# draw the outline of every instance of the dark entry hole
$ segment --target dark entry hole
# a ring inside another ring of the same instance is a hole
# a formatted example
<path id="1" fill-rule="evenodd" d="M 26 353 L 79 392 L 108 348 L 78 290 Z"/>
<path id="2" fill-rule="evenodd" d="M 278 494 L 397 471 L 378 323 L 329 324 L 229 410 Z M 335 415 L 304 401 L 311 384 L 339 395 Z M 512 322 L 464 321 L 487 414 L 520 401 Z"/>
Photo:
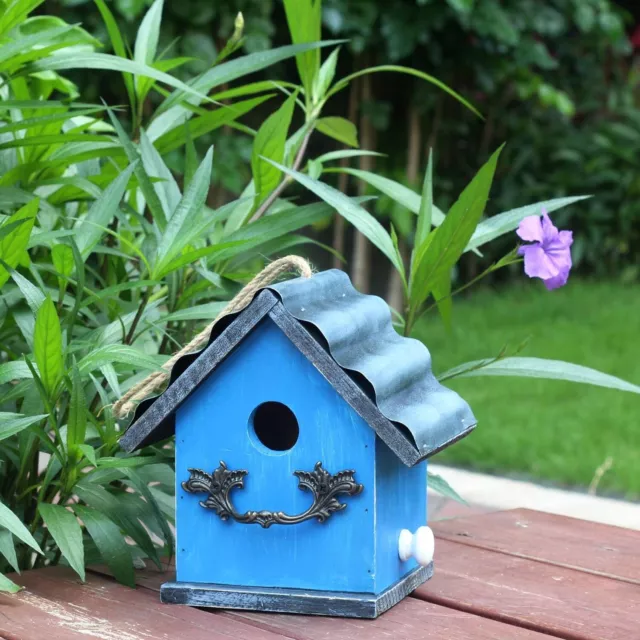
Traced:
<path id="1" fill-rule="evenodd" d="M 258 406 L 254 411 L 252 422 L 255 435 L 264 446 L 273 451 L 285 451 L 291 449 L 297 442 L 299 435 L 299 427 L 297 419 L 289 407 L 279 402 L 269 401 Z"/>

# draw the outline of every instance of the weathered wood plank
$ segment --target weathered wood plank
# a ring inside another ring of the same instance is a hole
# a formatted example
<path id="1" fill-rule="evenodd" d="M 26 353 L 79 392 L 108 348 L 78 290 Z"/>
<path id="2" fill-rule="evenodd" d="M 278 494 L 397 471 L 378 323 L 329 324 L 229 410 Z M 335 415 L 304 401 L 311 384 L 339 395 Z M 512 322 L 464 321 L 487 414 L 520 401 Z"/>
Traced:
<path id="1" fill-rule="evenodd" d="M 486 549 L 440 539 L 436 545 L 435 574 L 433 579 L 414 593 L 426 601 L 541 632 L 567 640 L 627 640 L 640 637 L 640 589 L 633 584 Z"/>
<path id="2" fill-rule="evenodd" d="M 317 640 L 330 638 L 334 640 L 423 640 L 435 639 L 458 640 L 495 640 L 505 638 L 511 640 L 544 640 L 544 636 L 534 632 L 412 598 L 407 598 L 375 620 L 367 620 L 257 613 L 241 611 L 227 611 L 216 615 L 233 620 L 241 620 L 263 630 L 281 634 L 294 640 Z M 171 569 L 165 573 L 150 568 L 136 573 L 137 583 L 150 591 L 158 592 L 162 583 L 174 577 Z M 96 568 L 107 575 L 108 568 Z M 183 640 L 190 640 L 189 636 L 183 635 Z"/>
<path id="3" fill-rule="evenodd" d="M 598 575 L 610 576 L 640 585 L 640 531 L 636 531 L 523 509 L 519 509 L 434 523 L 432 528 L 438 537 L 468 545 L 480 547 L 563 567 L 572 568 Z"/>
<path id="4" fill-rule="evenodd" d="M 263 629 L 274 631 L 296 640 L 410 640 L 549 640 L 548 636 L 499 622 L 416 599 L 411 597 L 404 600 L 375 620 L 360 620 L 323 617 L 290 616 L 279 614 L 263 614 L 243 612 L 226 613 L 235 618 L 243 618 Z"/>
<path id="5" fill-rule="evenodd" d="M 281 635 L 242 621 L 186 607 L 160 605 L 157 594 L 147 589 L 130 589 L 104 577 L 88 574 L 86 583 L 82 584 L 72 571 L 62 566 L 27 572 L 13 578 L 26 588 L 15 595 L 0 594 L 0 637 L 4 640 L 175 640 L 228 640 L 232 638 L 247 640 L 278 640 Z"/>

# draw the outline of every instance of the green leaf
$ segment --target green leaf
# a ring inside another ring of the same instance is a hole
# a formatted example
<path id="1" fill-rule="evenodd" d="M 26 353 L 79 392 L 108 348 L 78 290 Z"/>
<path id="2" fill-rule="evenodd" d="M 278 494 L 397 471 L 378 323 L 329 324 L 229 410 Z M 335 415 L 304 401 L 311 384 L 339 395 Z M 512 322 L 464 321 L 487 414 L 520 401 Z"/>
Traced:
<path id="1" fill-rule="evenodd" d="M 334 80 L 339 52 L 339 48 L 335 48 L 327 58 L 320 68 L 313 83 L 313 87 L 312 96 L 314 104 L 318 104 L 324 99 L 325 95 Z"/>
<path id="2" fill-rule="evenodd" d="M 192 140 L 196 139 L 231 123 L 271 98 L 274 94 L 270 94 L 227 105 L 223 105 L 216 109 L 207 112 L 197 117 L 190 119 L 186 124 L 180 123 L 159 137 L 154 138 L 150 136 L 151 127 L 148 133 L 149 140 L 155 140 L 155 146 L 159 153 L 163 155 L 186 144 L 186 137 L 185 127 Z"/>
<path id="3" fill-rule="evenodd" d="M 301 44 L 320 40 L 321 34 L 321 10 L 322 4 L 321 0 L 284 0 L 285 13 L 293 44 Z M 299 53 L 296 57 L 296 62 L 300 78 L 304 88 L 305 94 L 308 98 L 312 96 L 312 87 L 320 66 L 320 53 L 317 49 Z"/>
<path id="4" fill-rule="evenodd" d="M 316 203 L 311 205 L 289 209 L 265 216 L 250 224 L 243 227 L 225 237 L 225 242 L 195 250 L 181 255 L 164 269 L 165 274 L 203 258 L 217 262 L 230 259 L 257 247 L 267 246 L 268 243 L 292 231 L 327 218 L 334 210 L 323 203 Z"/>
<path id="5" fill-rule="evenodd" d="M 22 588 L 16 584 L 4 575 L 5 574 L 0 573 L 0 592 L 15 593 L 19 592 Z"/>
<path id="6" fill-rule="evenodd" d="M 51 45 L 54 40 L 58 39 L 73 28 L 70 24 L 33 33 L 29 35 L 21 34 L 19 38 L 14 38 L 8 41 L 6 39 L 0 47 L 0 68 L 4 71 L 11 70 L 16 64 L 16 58 L 25 52 L 35 51 L 44 49 L 47 45 Z M 2 64 L 8 61 L 7 65 Z"/>
<path id="7" fill-rule="evenodd" d="M 83 444 L 85 440 L 87 420 L 87 403 L 85 394 L 78 367 L 74 365 L 71 372 L 71 380 L 72 384 L 67 431 L 67 447 L 70 451 L 74 446 Z"/>
<path id="8" fill-rule="evenodd" d="M 174 546 L 174 538 L 173 533 L 166 520 L 161 508 L 147 484 L 142 478 L 136 470 L 127 467 L 124 472 L 131 482 L 133 486 L 143 497 L 150 506 L 161 529 L 168 547 L 168 554 L 170 558 L 173 554 Z"/>
<path id="9" fill-rule="evenodd" d="M 197 217 L 201 212 L 206 200 L 210 186 L 213 154 L 213 147 L 210 147 L 204 159 L 200 165 L 169 221 L 160 241 L 158 248 L 155 269 L 158 273 L 175 257 L 179 254 L 190 240 L 189 231 Z"/>
<path id="10" fill-rule="evenodd" d="M 29 531 L 13 512 L 0 501 L 0 525 L 12 533 L 17 538 L 29 546 L 37 552 L 42 554 L 40 547 Z"/>
<path id="11" fill-rule="evenodd" d="M 110 298 L 124 291 L 128 291 L 139 288 L 152 287 L 158 284 L 160 281 L 150 280 L 137 280 L 135 281 L 125 282 L 105 288 L 95 292 L 90 298 L 86 298 L 82 303 L 82 308 Z"/>
<path id="12" fill-rule="evenodd" d="M 140 148 L 142 159 L 144 169 L 147 175 L 153 178 L 160 178 L 160 181 L 154 182 L 153 187 L 156 193 L 167 218 L 170 218 L 181 199 L 181 192 L 171 172 L 164 162 L 160 154 L 148 137 L 145 131 L 141 129 L 140 136 Z"/>
<path id="13" fill-rule="evenodd" d="M 17 573 L 20 573 L 20 570 L 12 534 L 7 529 L 0 529 L 0 553 Z"/>
<path id="14" fill-rule="evenodd" d="M 114 53 L 121 58 L 128 58 L 127 50 L 116 20 L 108 7 L 103 0 L 94 0 L 101 14 L 103 20 L 107 29 Z M 133 112 L 135 105 L 135 101 L 134 82 L 132 76 L 124 72 L 123 77 Z"/>
<path id="15" fill-rule="evenodd" d="M 18 24 L 25 20 L 28 15 L 45 0 L 11 0 L 8 2 L 5 0 L 3 2 L 3 12 L 0 13 L 0 34 L 4 34 Z"/>
<path id="16" fill-rule="evenodd" d="M 279 184 L 282 174 L 277 168 L 265 161 L 265 159 L 272 160 L 278 163 L 282 163 L 284 159 L 286 138 L 293 114 L 297 93 L 292 93 L 277 111 L 270 115 L 261 126 L 255 138 L 252 151 L 251 165 L 256 194 L 256 206 L 267 197 L 272 190 Z"/>
<path id="17" fill-rule="evenodd" d="M 247 222 L 253 210 L 253 205 L 256 195 L 254 182 L 252 179 L 246 186 L 242 192 L 239 199 L 235 203 L 231 212 L 225 224 L 223 236 L 227 236 L 241 227 Z"/>
<path id="18" fill-rule="evenodd" d="M 85 269 L 82 256 L 73 237 L 69 239 L 73 253 L 76 276 L 76 291 L 75 302 L 71 312 L 66 315 L 65 322 L 70 336 L 72 332 L 82 304 L 85 279 Z"/>
<path id="19" fill-rule="evenodd" d="M 39 198 L 34 198 L 7 219 L 0 229 L 0 233 L 6 227 L 11 226 L 11 232 L 4 234 L 0 237 L 0 257 L 9 267 L 14 268 L 18 266 L 26 250 L 38 210 L 39 202 Z M 0 288 L 9 278 L 9 271 L 2 265 L 0 265 Z"/>
<path id="20" fill-rule="evenodd" d="M 131 587 L 135 587 L 135 579 L 133 561 L 130 548 L 123 537 L 118 526 L 104 514 L 94 509 L 74 504 L 74 510 L 76 514 L 84 523 L 99 551 L 103 560 L 109 567 L 116 579 L 121 583 Z"/>
<path id="21" fill-rule="evenodd" d="M 427 472 L 428 480 L 428 487 L 446 497 L 454 500 L 462 504 L 466 505 L 468 504 L 449 484 L 446 480 L 439 475 L 429 471 Z"/>
<path id="22" fill-rule="evenodd" d="M 8 382 L 16 380 L 25 380 L 33 378 L 31 372 L 25 361 L 13 361 L 0 364 L 0 385 L 6 384 Z"/>
<path id="23" fill-rule="evenodd" d="M 410 281 L 410 298 L 412 306 L 416 307 L 424 301 L 435 286 L 455 265 L 472 235 L 484 211 L 498 160 L 502 147 L 500 147 L 480 170 L 453 205 L 441 226 L 432 233 L 416 254 Z"/>
<path id="24" fill-rule="evenodd" d="M 483 118 L 479 111 L 469 102 L 441 81 L 430 75 L 412 68 L 395 65 L 384 65 L 380 66 L 367 68 L 349 75 L 337 82 L 331 91 L 327 94 L 327 98 L 348 86 L 351 81 L 366 74 L 382 72 L 390 72 L 408 74 L 419 78 L 433 84 L 453 97 L 479 117 Z"/>
<path id="25" fill-rule="evenodd" d="M 84 455 L 87 460 L 95 467 L 97 466 L 96 454 L 95 449 L 91 445 L 85 444 L 81 444 L 76 446 Z"/>
<path id="26" fill-rule="evenodd" d="M 166 216 L 152 182 L 146 172 L 143 163 L 140 162 L 140 155 L 138 150 L 127 134 L 111 109 L 108 112 L 110 119 L 116 131 L 129 162 L 134 166 L 134 173 L 146 202 L 155 222 L 161 231 L 165 229 L 166 225 Z"/>
<path id="27" fill-rule="evenodd" d="M 378 249 L 384 253 L 400 274 L 404 272 L 404 268 L 398 257 L 391 238 L 382 225 L 369 213 L 350 198 L 334 188 L 294 170 L 270 161 L 282 171 L 289 175 L 309 190 L 314 193 L 332 207 L 375 245 Z"/>
<path id="28" fill-rule="evenodd" d="M 50 416 L 47 414 L 40 414 L 29 416 L 24 416 L 21 414 L 8 414 L 0 414 L 0 440 L 3 440 L 18 433 Z"/>
<path id="29" fill-rule="evenodd" d="M 333 169 L 333 171 L 343 172 L 363 180 L 412 212 L 418 214 L 420 210 L 421 200 L 421 196 L 409 188 L 397 182 L 374 173 L 362 170 L 349 168 Z M 433 204 L 432 213 L 432 225 L 439 226 L 444 220 L 444 213 Z"/>
<path id="30" fill-rule="evenodd" d="M 212 321 L 227 306 L 227 302 L 210 302 L 199 305 L 194 305 L 184 309 L 179 310 L 162 317 L 162 322 L 193 320 L 207 320 Z"/>
<path id="31" fill-rule="evenodd" d="M 86 260 L 103 235 L 103 228 L 108 226 L 117 211 L 127 187 L 130 178 L 137 165 L 132 164 L 117 176 L 90 208 L 86 216 L 77 226 L 75 237 L 76 243 L 84 260 Z"/>
<path id="32" fill-rule="evenodd" d="M 319 119 L 316 123 L 316 127 L 318 131 L 342 143 L 352 147 L 358 147 L 358 139 L 357 128 L 353 123 L 346 119 L 341 117 L 327 117 Z"/>
<path id="33" fill-rule="evenodd" d="M 467 363 L 445 373 L 441 375 L 438 379 L 447 379 L 455 376 L 462 377 L 487 376 L 509 376 L 539 378 L 561 380 L 603 387 L 640 394 L 640 386 L 631 383 L 611 375 L 580 365 L 560 361 L 529 357 L 508 357 L 496 360 L 481 360 Z M 458 374 L 456 370 L 462 370 Z"/>
<path id="34" fill-rule="evenodd" d="M 530 215 L 539 215 L 543 206 L 549 212 L 553 211 L 590 197 L 586 195 L 554 199 L 522 207 L 495 215 L 481 222 L 477 227 L 468 244 L 465 248 L 465 252 L 473 250 L 502 235 L 516 229 L 521 220 Z M 411 189 L 397 182 L 370 172 L 348 168 L 341 168 L 328 170 L 343 172 L 361 179 L 391 198 L 414 213 L 418 214 L 420 209 L 421 197 Z M 444 220 L 444 213 L 434 205 L 433 209 L 432 222 L 433 226 L 440 226 Z M 317 159 L 323 162 L 327 162 L 331 154 L 326 154 Z M 367 153 L 354 151 L 353 154 Z"/>
<path id="35" fill-rule="evenodd" d="M 190 83 L 192 88 L 205 94 L 216 87 L 233 81 L 243 76 L 251 74 L 305 51 L 309 51 L 319 48 L 339 44 L 344 41 L 324 41 L 295 45 L 291 45 L 254 53 L 217 65 Z M 185 122 L 190 116 L 192 111 L 178 104 L 185 99 L 184 92 L 178 91 L 173 93 L 160 107 L 152 123 L 147 132 L 151 140 L 155 140 L 168 131 Z M 186 98 L 188 103 L 198 105 L 202 100 L 190 96 Z"/>
<path id="36" fill-rule="evenodd" d="M 129 496 L 123 493 L 112 494 L 105 490 L 98 482 L 107 482 L 102 475 L 105 470 L 96 470 L 89 477 L 94 476 L 100 479 L 95 482 L 88 482 L 84 481 L 76 485 L 76 491 L 79 497 L 92 508 L 103 514 L 119 527 L 125 535 L 130 537 L 137 543 L 141 550 L 145 553 L 160 567 L 160 561 L 156 549 L 146 529 L 140 522 L 137 513 L 132 513 L 130 507 L 131 503 L 127 501 Z M 123 471 L 117 469 L 118 478 Z"/>
<path id="37" fill-rule="evenodd" d="M 281 91 L 284 89 L 289 89 L 293 90 L 297 88 L 296 84 L 289 82 L 269 80 L 250 83 L 219 92 L 209 96 L 218 101 L 226 100 L 266 92 L 272 92 L 275 90 Z M 0 103 L 0 110 L 1 108 L 4 103 Z"/>
<path id="38" fill-rule="evenodd" d="M 122 344 L 110 344 L 94 349 L 77 364 L 81 375 L 99 368 L 105 364 L 117 362 L 127 364 L 139 369 L 148 370 L 159 370 L 160 367 L 155 360 L 139 351 L 134 347 Z"/>
<path id="39" fill-rule="evenodd" d="M 156 456 L 144 456 L 134 455 L 129 457 L 110 457 L 106 456 L 97 460 L 97 467 L 124 469 L 158 463 L 163 459 Z"/>
<path id="40" fill-rule="evenodd" d="M 85 116 L 97 113 L 104 110 L 104 107 L 94 107 L 75 111 L 67 111 L 60 113 L 54 113 L 37 117 L 27 118 L 0 126 L 0 134 L 32 128 L 39 128 L 46 124 L 50 124 L 69 121 L 73 117 Z"/>
<path id="41" fill-rule="evenodd" d="M 442 276 L 440 280 L 435 283 L 432 292 L 437 305 L 438 311 L 442 319 L 446 329 L 450 331 L 452 327 L 452 311 L 453 303 L 451 293 L 451 276 L 450 272 L 445 272 Z"/>
<path id="42" fill-rule="evenodd" d="M 61 145 L 71 142 L 82 142 L 105 143 L 112 142 L 107 136 L 96 134 L 88 134 L 84 133 L 80 134 L 66 133 L 63 134 L 32 136 L 21 138 L 11 140 L 0 144 L 0 150 L 6 149 L 27 147 L 34 146 L 47 146 L 59 144 Z"/>
<path id="43" fill-rule="evenodd" d="M 134 47 L 134 60 L 142 65 L 149 65 L 154 62 L 156 56 L 160 30 L 164 0 L 155 0 L 145 15 L 138 30 Z"/>
<path id="44" fill-rule="evenodd" d="M 331 161 L 349 158 L 368 156 L 379 157 L 384 157 L 385 154 L 364 150 L 344 149 L 323 154 L 315 159 L 318 162 L 323 164 Z"/>
<path id="45" fill-rule="evenodd" d="M 286 235 L 303 227 L 317 223 L 333 214 L 333 206 L 318 202 L 308 205 L 295 207 L 291 206 L 281 211 L 265 216 L 250 224 L 242 227 L 225 238 L 225 242 L 233 243 L 244 242 L 243 247 L 247 249 Z"/>
<path id="46" fill-rule="evenodd" d="M 11 273 L 11 277 L 25 297 L 27 303 L 34 314 L 36 315 L 45 298 L 44 294 L 26 278 L 17 272 L 12 270 Z"/>
<path id="47" fill-rule="evenodd" d="M 52 537 L 62 554 L 83 581 L 85 580 L 84 556 L 84 547 L 82 529 L 75 515 L 60 504 L 49 504 L 41 502 L 38 506 L 39 512 Z"/>
<path id="48" fill-rule="evenodd" d="M 47 297 L 40 307 L 36 316 L 36 320 L 34 336 L 34 354 L 42 382 L 51 397 L 63 374 L 64 365 L 63 361 L 62 336 L 59 319 L 54 304 L 51 299 Z"/>
<path id="49" fill-rule="evenodd" d="M 557 198 L 521 207 L 488 218 L 479 224 L 471 238 L 465 250 L 475 249 L 504 234 L 515 230 L 523 219 L 533 215 L 540 216 L 544 208 L 549 213 L 574 203 L 592 197 L 587 195 Z"/>
<path id="50" fill-rule="evenodd" d="M 56 71 L 78 69 L 96 69 L 117 71 L 135 75 L 148 77 L 177 89 L 201 101 L 209 101 L 207 97 L 197 90 L 168 74 L 155 69 L 150 66 L 108 54 L 89 52 L 84 51 L 82 55 L 62 53 L 58 55 L 48 57 L 25 67 L 18 75 L 28 75 L 40 71 Z"/>
<path id="51" fill-rule="evenodd" d="M 183 188 L 187 188 L 191 183 L 199 164 L 197 151 L 195 147 L 194 140 L 189 125 L 193 124 L 193 120 L 184 125 L 184 138 L 185 142 L 184 163 L 184 169 Z"/>
<path id="52" fill-rule="evenodd" d="M 14 230 L 28 222 L 25 218 L 21 220 L 16 220 L 10 223 L 6 222 L 0 226 L 0 239 L 4 238 L 13 232 Z"/>
<path id="53" fill-rule="evenodd" d="M 420 207 L 418 212 L 418 216 L 415 240 L 415 245 L 414 254 L 417 253 L 418 249 L 424 244 L 431 230 L 433 214 L 433 155 L 430 149 L 427 169 L 424 177 L 422 196 L 420 200 Z"/>
<path id="54" fill-rule="evenodd" d="M 63 244 L 56 244 L 51 248 L 52 258 L 52 262 L 56 270 L 61 276 L 68 277 L 73 273 L 75 262 L 74 263 L 73 251 L 70 246 Z"/>

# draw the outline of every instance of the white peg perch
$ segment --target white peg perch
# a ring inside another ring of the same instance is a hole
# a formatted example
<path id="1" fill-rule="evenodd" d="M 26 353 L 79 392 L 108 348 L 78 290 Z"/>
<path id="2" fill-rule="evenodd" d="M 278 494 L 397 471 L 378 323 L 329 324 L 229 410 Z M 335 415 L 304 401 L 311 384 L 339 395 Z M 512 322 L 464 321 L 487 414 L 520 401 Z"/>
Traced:
<path id="1" fill-rule="evenodd" d="M 409 530 L 404 529 L 400 532 L 399 541 L 399 556 L 402 561 L 406 561 L 413 557 L 421 566 L 427 566 L 432 562 L 434 554 L 435 542 L 434 536 L 432 530 L 426 526 L 418 527 L 414 535 Z"/>

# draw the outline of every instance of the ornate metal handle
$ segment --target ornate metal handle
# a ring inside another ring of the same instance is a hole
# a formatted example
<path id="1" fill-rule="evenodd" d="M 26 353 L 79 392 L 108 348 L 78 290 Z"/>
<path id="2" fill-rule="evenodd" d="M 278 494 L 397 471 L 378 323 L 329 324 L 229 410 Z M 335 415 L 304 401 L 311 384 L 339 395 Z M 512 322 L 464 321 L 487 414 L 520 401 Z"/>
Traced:
<path id="1" fill-rule="evenodd" d="M 295 471 L 293 475 L 299 479 L 299 489 L 311 491 L 314 498 L 312 505 L 304 512 L 298 515 L 288 515 L 282 512 L 263 511 L 248 511 L 242 515 L 235 510 L 230 500 L 230 492 L 235 487 L 244 488 L 244 477 L 248 475 L 248 471 L 244 470 L 233 471 L 228 469 L 222 460 L 219 467 L 211 475 L 199 469 L 188 469 L 191 478 L 182 483 L 182 488 L 189 493 L 207 493 L 208 497 L 199 503 L 202 507 L 213 510 L 223 521 L 231 518 L 239 523 L 258 524 L 267 529 L 273 524 L 296 524 L 316 517 L 320 523 L 325 522 L 334 512 L 344 510 L 347 505 L 339 501 L 336 496 L 342 494 L 353 496 L 362 492 L 364 486 L 355 482 L 353 470 L 345 470 L 332 475 L 323 468 L 321 462 L 317 462 L 313 471 Z"/>

